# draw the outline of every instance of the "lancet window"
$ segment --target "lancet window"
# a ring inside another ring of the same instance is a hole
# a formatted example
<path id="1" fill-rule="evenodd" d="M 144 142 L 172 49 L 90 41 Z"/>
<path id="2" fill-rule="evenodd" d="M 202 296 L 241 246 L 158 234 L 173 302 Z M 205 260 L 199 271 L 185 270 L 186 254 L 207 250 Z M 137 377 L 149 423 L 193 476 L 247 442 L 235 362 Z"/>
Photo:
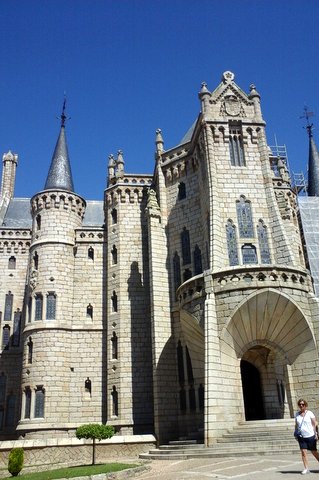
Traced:
<path id="1" fill-rule="evenodd" d="M 257 233 L 259 245 L 261 261 L 262 264 L 269 264 L 271 263 L 271 259 L 269 246 L 268 239 L 267 228 L 264 223 L 262 219 L 260 219 L 257 226 Z"/>
<path id="2" fill-rule="evenodd" d="M 254 236 L 253 229 L 252 211 L 251 206 L 251 202 L 247 200 L 244 195 L 241 195 L 239 200 L 236 203 L 237 216 L 239 229 L 239 236 L 242 238 L 251 238 Z"/>
<path id="3" fill-rule="evenodd" d="M 197 275 L 201 273 L 202 273 L 202 258 L 201 251 L 198 245 L 196 244 L 193 255 L 194 261 L 194 274 Z"/>
<path id="4" fill-rule="evenodd" d="M 183 261 L 183 265 L 185 265 L 191 263 L 191 255 L 190 242 L 190 238 L 189 231 L 184 227 L 182 232 L 181 235 L 182 257 Z"/>
<path id="5" fill-rule="evenodd" d="M 229 124 L 229 139 L 230 161 L 232 166 L 244 166 L 246 165 L 243 145 L 242 130 L 241 126 L 237 124 Z"/>
<path id="6" fill-rule="evenodd" d="M 238 250 L 236 232 L 236 228 L 232 220 L 229 219 L 226 226 L 227 247 L 228 251 L 229 263 L 230 266 L 238 265 L 239 263 L 238 254 Z"/>
<path id="7" fill-rule="evenodd" d="M 35 392 L 35 402 L 34 417 L 37 418 L 44 418 L 45 395 L 45 391 L 43 387 L 44 386 L 37 386 Z"/>
<path id="8" fill-rule="evenodd" d="M 177 252 L 175 252 L 173 259 L 173 270 L 174 280 L 174 284 L 175 292 L 181 283 L 181 275 L 180 258 Z"/>
<path id="9" fill-rule="evenodd" d="M 56 296 L 54 292 L 49 292 L 47 296 L 47 302 L 46 315 L 46 319 L 49 320 L 55 319 L 56 315 Z"/>

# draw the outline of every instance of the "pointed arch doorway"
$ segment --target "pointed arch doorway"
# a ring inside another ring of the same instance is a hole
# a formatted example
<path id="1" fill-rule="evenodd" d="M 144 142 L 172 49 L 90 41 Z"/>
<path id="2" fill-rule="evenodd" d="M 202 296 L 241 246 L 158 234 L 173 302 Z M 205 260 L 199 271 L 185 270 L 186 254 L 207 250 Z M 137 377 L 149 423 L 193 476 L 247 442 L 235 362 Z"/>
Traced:
<path id="1" fill-rule="evenodd" d="M 245 417 L 246 421 L 253 420 L 260 420 L 265 419 L 265 415 L 261 377 L 258 368 L 251 363 L 243 359 L 242 358 L 240 366 L 242 383 L 243 397 L 244 401 Z"/>

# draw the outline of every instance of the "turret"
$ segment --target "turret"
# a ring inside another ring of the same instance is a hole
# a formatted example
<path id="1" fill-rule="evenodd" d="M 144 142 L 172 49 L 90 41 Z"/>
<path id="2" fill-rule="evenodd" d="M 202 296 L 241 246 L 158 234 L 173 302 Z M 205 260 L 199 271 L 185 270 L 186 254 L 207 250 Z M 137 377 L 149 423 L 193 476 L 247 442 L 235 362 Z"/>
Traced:
<path id="1" fill-rule="evenodd" d="M 201 87 L 201 89 L 199 93 L 199 97 L 201 101 L 201 105 L 202 111 L 204 114 L 209 108 L 209 99 L 211 95 L 207 88 L 207 86 L 206 82 L 202 82 Z"/>
<path id="2" fill-rule="evenodd" d="M 253 101 L 254 105 L 255 112 L 255 116 L 257 121 L 263 121 L 262 116 L 260 101 L 260 95 L 256 89 L 255 85 L 251 83 L 250 88 L 250 93 L 248 98 Z"/>
<path id="3" fill-rule="evenodd" d="M 16 169 L 18 161 L 18 154 L 13 154 L 10 150 L 5 154 L 3 156 L 3 162 L 2 177 L 1 186 L 0 199 L 6 198 L 9 200 L 13 198 L 15 182 Z"/>

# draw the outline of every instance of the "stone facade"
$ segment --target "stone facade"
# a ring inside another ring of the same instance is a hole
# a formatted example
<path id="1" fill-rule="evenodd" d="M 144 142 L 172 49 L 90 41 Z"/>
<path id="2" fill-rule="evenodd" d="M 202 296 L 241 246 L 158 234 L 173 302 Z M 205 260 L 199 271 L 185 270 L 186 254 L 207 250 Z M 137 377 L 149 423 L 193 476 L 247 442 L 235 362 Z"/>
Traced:
<path id="1" fill-rule="evenodd" d="M 86 201 L 73 191 L 72 181 L 50 173 L 44 190 L 34 195 L 31 200 L 13 198 L 17 156 L 10 152 L 4 156 L 1 198 L 0 264 L 2 273 L 0 288 L 1 334 L 0 383 L 0 434 L 3 439 L 32 439 L 73 436 L 75 428 L 82 423 L 106 422 L 115 426 L 119 435 L 155 434 L 160 442 L 187 435 L 203 435 L 206 445 L 212 445 L 225 429 L 242 420 L 292 417 L 297 397 L 305 395 L 315 411 L 318 407 L 318 303 L 305 262 L 299 225 L 296 193 L 292 187 L 285 159 L 272 152 L 267 142 L 259 95 L 253 84 L 248 95 L 238 87 L 231 72 L 225 72 L 219 85 L 211 93 L 204 83 L 200 92 L 201 112 L 190 131 L 178 146 L 165 151 L 161 130 L 156 132 L 156 161 L 154 175 L 134 175 L 125 173 L 123 153 L 108 158 L 108 183 L 103 202 Z M 68 167 L 64 117 L 52 162 L 51 173 L 61 156 Z M 31 217 L 26 206 L 31 205 Z"/>

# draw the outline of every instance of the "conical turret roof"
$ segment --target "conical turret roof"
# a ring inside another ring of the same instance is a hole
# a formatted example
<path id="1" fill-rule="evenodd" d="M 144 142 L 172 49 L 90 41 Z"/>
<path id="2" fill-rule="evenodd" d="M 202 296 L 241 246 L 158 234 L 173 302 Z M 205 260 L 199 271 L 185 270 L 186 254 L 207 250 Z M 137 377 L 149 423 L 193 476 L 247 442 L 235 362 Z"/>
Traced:
<path id="1" fill-rule="evenodd" d="M 59 135 L 52 158 L 50 167 L 48 175 L 46 181 L 44 189 L 54 189 L 65 190 L 69 191 L 74 192 L 74 189 L 72 175 L 67 145 L 65 131 L 65 123 L 66 117 L 64 112 L 65 110 L 65 103 L 64 101 L 63 109 L 61 117 L 61 127 Z"/>

